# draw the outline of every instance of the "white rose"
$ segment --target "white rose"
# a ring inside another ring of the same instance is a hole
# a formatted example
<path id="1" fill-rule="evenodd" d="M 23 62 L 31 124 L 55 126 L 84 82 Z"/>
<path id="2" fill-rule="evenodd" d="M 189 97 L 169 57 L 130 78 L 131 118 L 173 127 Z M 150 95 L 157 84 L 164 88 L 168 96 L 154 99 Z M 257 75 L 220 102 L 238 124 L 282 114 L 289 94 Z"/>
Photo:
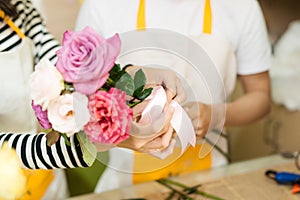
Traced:
<path id="1" fill-rule="evenodd" d="M 15 150 L 10 148 L 8 144 L 9 143 L 4 143 L 3 147 L 0 150 L 0 199 L 20 199 L 24 194 L 26 190 L 26 177 L 23 170 L 22 170 L 20 166 L 21 166 L 20 162 Z"/>
<path id="2" fill-rule="evenodd" d="M 50 101 L 51 100 L 59 96 L 61 92 L 64 88 L 64 83 L 63 78 L 59 71 L 56 68 L 48 59 L 44 58 L 36 65 L 35 70 L 31 75 L 30 80 L 31 93 L 31 97 L 35 104 L 37 105 L 37 104 L 42 106 L 43 110 L 46 110 L 48 105 Z"/>
<path id="3" fill-rule="evenodd" d="M 48 118 L 52 125 L 53 129 L 62 133 L 66 133 L 68 137 L 72 136 L 74 133 L 78 132 L 83 129 L 84 125 L 87 124 L 90 119 L 90 114 L 88 108 L 88 99 L 85 95 L 75 92 L 71 94 L 66 94 L 58 97 L 50 102 L 48 108 Z"/>

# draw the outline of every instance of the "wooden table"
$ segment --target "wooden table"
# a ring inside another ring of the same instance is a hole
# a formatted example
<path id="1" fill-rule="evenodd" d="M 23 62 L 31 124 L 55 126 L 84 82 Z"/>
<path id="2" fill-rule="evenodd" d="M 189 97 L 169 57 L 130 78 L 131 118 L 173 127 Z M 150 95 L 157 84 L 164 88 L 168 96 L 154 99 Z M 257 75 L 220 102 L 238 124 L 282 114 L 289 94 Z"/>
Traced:
<path id="1" fill-rule="evenodd" d="M 192 186 L 198 184 L 202 184 L 199 190 L 230 200 L 295 200 L 300 199 L 300 194 L 291 194 L 291 186 L 283 185 L 279 185 L 274 181 L 266 177 L 264 174 L 267 169 L 272 169 L 278 171 L 282 171 L 298 173 L 300 174 L 300 171 L 295 167 L 293 159 L 285 159 L 278 155 L 273 155 L 267 157 L 236 163 L 221 167 L 215 168 L 210 170 L 186 174 L 172 179 L 186 185 Z M 119 200 L 129 198 L 140 198 L 162 200 L 170 193 L 170 190 L 156 182 L 149 182 L 140 184 L 98 194 L 91 194 L 70 198 L 70 200 Z M 205 200 L 206 198 L 205 198 L 198 195 L 193 198 L 197 199 Z"/>

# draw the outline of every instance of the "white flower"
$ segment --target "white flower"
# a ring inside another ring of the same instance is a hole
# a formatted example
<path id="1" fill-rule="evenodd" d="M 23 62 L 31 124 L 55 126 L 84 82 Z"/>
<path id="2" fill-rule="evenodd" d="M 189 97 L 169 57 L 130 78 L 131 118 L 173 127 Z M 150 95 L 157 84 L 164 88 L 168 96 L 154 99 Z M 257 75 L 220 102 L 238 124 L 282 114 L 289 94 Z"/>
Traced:
<path id="1" fill-rule="evenodd" d="M 44 58 L 36 65 L 35 70 L 31 75 L 30 79 L 31 95 L 32 100 L 34 101 L 35 105 L 41 105 L 43 110 L 46 110 L 48 105 L 50 101 L 51 100 L 59 96 L 61 92 L 64 88 L 64 83 L 62 75 L 60 73 L 55 67 L 48 59 Z"/>
<path id="2" fill-rule="evenodd" d="M 19 159 L 15 151 L 9 147 L 8 143 L 4 143 L 3 147 L 0 150 L 0 199 L 19 199 L 22 197 L 26 190 L 26 177 L 23 170 L 22 170 L 20 166 L 21 166 Z"/>
<path id="3" fill-rule="evenodd" d="M 52 125 L 53 129 L 62 133 L 66 133 L 68 137 L 72 136 L 74 133 L 78 132 L 83 129 L 84 125 L 90 120 L 90 114 L 88 110 L 88 99 L 85 95 L 75 92 L 71 94 L 65 94 L 51 101 L 50 102 L 48 108 L 48 118 Z"/>

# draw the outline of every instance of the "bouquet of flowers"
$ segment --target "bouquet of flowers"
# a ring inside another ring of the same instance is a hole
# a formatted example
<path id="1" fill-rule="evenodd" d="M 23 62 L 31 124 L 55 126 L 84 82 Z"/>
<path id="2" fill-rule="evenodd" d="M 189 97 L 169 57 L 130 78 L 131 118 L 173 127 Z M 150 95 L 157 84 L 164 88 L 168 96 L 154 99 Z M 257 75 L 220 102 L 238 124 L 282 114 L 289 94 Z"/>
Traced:
<path id="1" fill-rule="evenodd" d="M 66 31 L 63 35 L 62 48 L 57 52 L 58 60 L 55 67 L 48 59 L 42 59 L 36 66 L 30 80 L 32 104 L 36 116 L 40 124 L 47 133 L 47 142 L 49 146 L 55 143 L 62 136 L 69 142 L 68 137 L 78 133 L 85 135 L 90 143 L 98 143 L 108 145 L 115 145 L 128 138 L 133 113 L 131 108 L 144 100 L 151 92 L 153 88 L 144 88 L 146 81 L 145 75 L 142 70 L 137 71 L 132 78 L 119 64 L 115 63 L 120 51 L 121 43 L 118 33 L 107 39 L 96 33 L 91 27 L 87 27 L 78 32 Z"/>

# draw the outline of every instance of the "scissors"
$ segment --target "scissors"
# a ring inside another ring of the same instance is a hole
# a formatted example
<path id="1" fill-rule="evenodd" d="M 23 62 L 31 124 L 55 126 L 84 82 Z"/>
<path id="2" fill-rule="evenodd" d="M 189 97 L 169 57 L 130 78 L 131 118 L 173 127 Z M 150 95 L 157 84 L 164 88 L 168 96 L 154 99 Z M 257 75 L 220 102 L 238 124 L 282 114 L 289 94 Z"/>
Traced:
<path id="1" fill-rule="evenodd" d="M 291 185 L 293 186 L 291 191 L 293 194 L 298 193 L 300 193 L 300 174 L 293 173 L 287 172 L 281 171 L 283 172 L 279 172 L 272 170 L 267 170 L 265 173 L 265 175 L 269 178 L 273 179 L 274 180 L 279 184 L 287 185 Z"/>

